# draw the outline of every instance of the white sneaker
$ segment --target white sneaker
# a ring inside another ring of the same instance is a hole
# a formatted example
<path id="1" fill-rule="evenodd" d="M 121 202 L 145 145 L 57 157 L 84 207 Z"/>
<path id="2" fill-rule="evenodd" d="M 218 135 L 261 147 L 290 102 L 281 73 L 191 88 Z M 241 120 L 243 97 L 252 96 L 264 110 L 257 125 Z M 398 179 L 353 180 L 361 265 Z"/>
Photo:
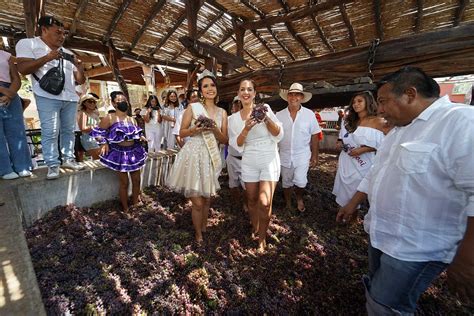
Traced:
<path id="1" fill-rule="evenodd" d="M 13 172 L 6 174 L 2 176 L 2 179 L 7 180 L 15 179 L 19 177 L 17 173 Z"/>
<path id="2" fill-rule="evenodd" d="M 76 163 L 77 162 L 70 160 L 72 161 L 67 161 L 63 162 L 62 167 L 67 169 L 71 169 L 77 171 L 84 169 L 84 166 L 80 164 Z"/>
<path id="3" fill-rule="evenodd" d="M 53 167 L 48 167 L 48 172 L 46 178 L 49 179 L 55 179 L 59 178 L 59 166 L 51 166 Z"/>
<path id="4" fill-rule="evenodd" d="M 31 172 L 27 170 L 24 170 L 20 172 L 17 174 L 21 177 L 29 177 L 33 174 Z"/>

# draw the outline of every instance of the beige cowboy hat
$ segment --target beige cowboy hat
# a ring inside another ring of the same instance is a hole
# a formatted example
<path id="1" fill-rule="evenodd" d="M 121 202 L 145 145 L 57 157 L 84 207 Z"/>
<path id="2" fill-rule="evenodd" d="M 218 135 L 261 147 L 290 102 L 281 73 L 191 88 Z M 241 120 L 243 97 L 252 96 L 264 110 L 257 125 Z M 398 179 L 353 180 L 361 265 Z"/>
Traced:
<path id="1" fill-rule="evenodd" d="M 288 90 L 284 89 L 281 89 L 279 94 L 281 98 L 287 101 L 287 97 L 288 93 L 300 93 L 304 95 L 304 97 L 301 103 L 305 103 L 309 101 L 312 97 L 312 94 L 309 92 L 305 92 L 302 85 L 299 83 L 293 83 Z"/>
<path id="2" fill-rule="evenodd" d="M 79 101 L 79 103 L 80 105 L 87 100 L 93 100 L 97 102 L 99 100 L 91 94 L 87 93 L 82 96 L 81 97 Z"/>

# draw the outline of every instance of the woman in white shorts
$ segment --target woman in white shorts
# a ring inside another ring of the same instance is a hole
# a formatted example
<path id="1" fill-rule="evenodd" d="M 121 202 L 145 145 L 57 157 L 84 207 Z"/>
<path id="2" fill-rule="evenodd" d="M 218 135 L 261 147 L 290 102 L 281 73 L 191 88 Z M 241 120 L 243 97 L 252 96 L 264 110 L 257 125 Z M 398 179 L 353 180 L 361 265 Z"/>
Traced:
<path id="1" fill-rule="evenodd" d="M 229 133 L 230 145 L 242 153 L 242 179 L 245 184 L 248 206 L 253 228 L 253 235 L 258 234 L 259 241 L 258 250 L 263 251 L 266 246 L 266 235 L 272 211 L 272 201 L 275 188 L 280 176 L 280 162 L 277 144 L 283 136 L 283 130 L 280 123 L 268 105 L 264 104 L 267 110 L 264 116 L 260 121 L 250 115 L 255 107 L 256 85 L 252 80 L 245 79 L 240 82 L 238 94 L 243 107 L 240 111 L 232 115 L 229 120 Z"/>

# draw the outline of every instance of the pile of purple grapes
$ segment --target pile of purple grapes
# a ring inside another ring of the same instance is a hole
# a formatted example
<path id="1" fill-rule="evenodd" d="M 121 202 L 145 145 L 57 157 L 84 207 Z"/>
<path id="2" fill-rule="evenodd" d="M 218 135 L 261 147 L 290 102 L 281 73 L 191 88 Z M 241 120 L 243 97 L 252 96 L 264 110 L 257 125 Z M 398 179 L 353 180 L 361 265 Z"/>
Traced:
<path id="1" fill-rule="evenodd" d="M 255 119 L 257 122 L 261 122 L 265 119 L 266 115 L 267 110 L 268 111 L 267 107 L 264 106 L 264 104 L 257 104 L 253 109 L 251 114 L 251 118 Z"/>
<path id="2" fill-rule="evenodd" d="M 215 121 L 201 114 L 197 119 L 196 121 L 196 125 L 197 125 L 204 128 L 211 128 L 215 127 L 216 124 Z"/>

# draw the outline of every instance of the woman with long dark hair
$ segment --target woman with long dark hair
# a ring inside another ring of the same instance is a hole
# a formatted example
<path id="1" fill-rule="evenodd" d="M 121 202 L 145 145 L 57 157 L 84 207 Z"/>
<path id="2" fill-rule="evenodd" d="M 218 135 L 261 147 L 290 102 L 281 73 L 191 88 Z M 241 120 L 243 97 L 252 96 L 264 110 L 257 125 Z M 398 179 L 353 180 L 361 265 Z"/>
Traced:
<path id="1" fill-rule="evenodd" d="M 336 201 L 340 206 L 344 206 L 352 197 L 356 191 L 357 187 L 369 170 L 373 162 L 377 149 L 380 145 L 384 137 L 384 133 L 385 123 L 384 119 L 377 116 L 377 105 L 372 93 L 368 91 L 364 91 L 353 96 L 350 104 L 346 111 L 344 122 L 341 126 L 338 143 L 338 147 L 342 149 L 339 159 L 338 166 L 333 191 L 332 193 L 336 196 Z"/>
<path id="2" fill-rule="evenodd" d="M 258 251 L 264 251 L 266 247 L 266 236 L 272 212 L 273 195 L 280 176 L 280 158 L 277 145 L 283 136 L 283 127 L 267 103 L 257 105 L 255 101 L 256 93 L 256 86 L 254 80 L 244 79 L 240 82 L 238 94 L 242 107 L 240 111 L 230 116 L 229 123 L 229 130 L 230 146 L 242 153 L 241 174 L 242 180 L 245 184 L 245 189 L 249 214 L 251 219 L 253 229 L 252 236 L 258 236 Z"/>
<path id="3" fill-rule="evenodd" d="M 166 184 L 173 190 L 183 194 L 192 201 L 192 218 L 196 241 L 200 244 L 203 240 L 202 233 L 206 231 L 210 200 L 220 188 L 218 179 L 222 166 L 219 150 L 219 143 L 224 144 L 228 142 L 227 131 L 227 113 L 216 105 L 217 97 L 217 88 L 215 75 L 206 70 L 198 77 L 198 86 L 201 102 L 192 103 L 188 106 L 183 115 L 180 133 L 181 138 L 190 137 L 177 155 Z"/>
<path id="4" fill-rule="evenodd" d="M 145 112 L 143 116 L 145 123 L 145 134 L 147 139 L 149 152 L 157 152 L 161 149 L 161 145 L 163 137 L 163 130 L 161 122 L 162 122 L 159 103 L 158 98 L 154 95 L 150 95 L 145 106 Z"/>
<path id="5" fill-rule="evenodd" d="M 166 140 L 166 144 L 167 149 L 174 149 L 176 144 L 175 138 L 172 132 L 175 124 L 178 117 L 179 107 L 179 103 L 177 94 L 177 90 L 172 89 L 167 92 L 164 108 L 162 114 L 162 118 L 164 125 L 163 130 L 164 136 Z"/>

